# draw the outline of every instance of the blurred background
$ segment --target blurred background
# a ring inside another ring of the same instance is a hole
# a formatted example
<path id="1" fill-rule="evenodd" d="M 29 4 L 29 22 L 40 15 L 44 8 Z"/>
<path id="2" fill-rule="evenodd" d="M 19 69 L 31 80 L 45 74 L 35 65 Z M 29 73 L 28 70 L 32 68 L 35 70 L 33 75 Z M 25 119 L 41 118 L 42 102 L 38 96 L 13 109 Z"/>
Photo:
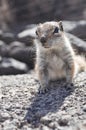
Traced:
<path id="1" fill-rule="evenodd" d="M 1 27 L 5 28 L 6 24 L 10 26 L 11 26 L 15 24 L 23 24 L 28 23 L 30 24 L 42 22 L 56 19 L 61 20 L 72 20 L 70 21 L 79 20 L 86 20 L 86 0 L 40 0 L 42 1 L 38 0 L 33 1 L 31 0 L 0 0 L 0 22 Z"/>
<path id="2" fill-rule="evenodd" d="M 33 0 L 35 1 L 29 0 L 0 0 L 0 75 L 9 74 L 18 74 L 27 73 L 29 70 L 34 68 L 35 60 L 35 47 L 33 44 L 33 40 L 35 36 L 34 32 L 38 23 L 47 21 L 56 20 L 62 20 L 66 31 L 82 39 L 85 44 L 86 38 L 86 0 Z"/>

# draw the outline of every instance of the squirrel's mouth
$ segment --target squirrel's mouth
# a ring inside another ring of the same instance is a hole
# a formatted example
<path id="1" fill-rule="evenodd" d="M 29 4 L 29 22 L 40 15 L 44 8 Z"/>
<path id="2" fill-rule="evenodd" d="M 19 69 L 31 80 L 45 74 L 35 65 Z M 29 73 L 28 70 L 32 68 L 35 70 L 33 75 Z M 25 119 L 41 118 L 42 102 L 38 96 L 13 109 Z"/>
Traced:
<path id="1" fill-rule="evenodd" d="M 45 48 L 50 48 L 49 44 L 48 46 L 47 43 L 45 43 L 41 45 Z"/>
<path id="2" fill-rule="evenodd" d="M 50 46 L 42 46 L 45 48 L 50 48 Z"/>

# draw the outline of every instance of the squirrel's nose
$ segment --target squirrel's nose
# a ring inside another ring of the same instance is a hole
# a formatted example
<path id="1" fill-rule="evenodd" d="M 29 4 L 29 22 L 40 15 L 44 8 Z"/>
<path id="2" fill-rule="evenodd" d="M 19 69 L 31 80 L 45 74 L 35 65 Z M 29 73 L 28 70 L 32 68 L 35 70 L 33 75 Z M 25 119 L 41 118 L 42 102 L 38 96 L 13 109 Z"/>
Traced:
<path id="1" fill-rule="evenodd" d="M 46 37 L 41 37 L 40 41 L 43 43 L 47 42 L 46 41 Z"/>

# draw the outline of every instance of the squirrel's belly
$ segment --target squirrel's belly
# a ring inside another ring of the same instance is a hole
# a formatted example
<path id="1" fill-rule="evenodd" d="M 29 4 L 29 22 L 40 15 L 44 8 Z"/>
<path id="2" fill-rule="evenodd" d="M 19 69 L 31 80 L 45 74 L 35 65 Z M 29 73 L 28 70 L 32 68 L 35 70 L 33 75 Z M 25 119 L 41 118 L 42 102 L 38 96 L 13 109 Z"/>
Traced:
<path id="1" fill-rule="evenodd" d="M 49 64 L 48 71 L 49 76 L 48 74 L 49 78 L 49 80 L 56 80 L 61 79 L 66 77 L 66 69 L 64 61 L 60 58 L 56 56 L 55 56 L 50 60 Z"/>

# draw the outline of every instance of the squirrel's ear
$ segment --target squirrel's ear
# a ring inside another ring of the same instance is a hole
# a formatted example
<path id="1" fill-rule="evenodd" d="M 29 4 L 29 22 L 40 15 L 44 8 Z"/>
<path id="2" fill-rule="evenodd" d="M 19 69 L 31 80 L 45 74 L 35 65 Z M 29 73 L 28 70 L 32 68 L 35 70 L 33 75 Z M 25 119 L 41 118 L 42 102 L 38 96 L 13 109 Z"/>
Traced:
<path id="1" fill-rule="evenodd" d="M 57 22 L 59 23 L 60 30 L 63 31 L 64 31 L 62 21 Z"/>

